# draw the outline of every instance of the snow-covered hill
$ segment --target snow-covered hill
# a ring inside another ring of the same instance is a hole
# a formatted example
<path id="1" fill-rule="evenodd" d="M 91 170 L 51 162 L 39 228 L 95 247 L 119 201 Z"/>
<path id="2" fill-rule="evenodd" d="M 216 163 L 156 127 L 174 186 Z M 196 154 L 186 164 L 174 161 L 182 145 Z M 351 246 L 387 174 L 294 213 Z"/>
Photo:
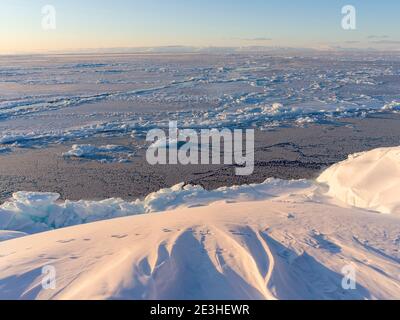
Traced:
<path id="1" fill-rule="evenodd" d="M 164 208 L 170 210 L 158 213 L 140 214 L 151 210 L 130 213 L 136 215 L 67 227 L 0 242 L 0 299 L 107 299 L 112 298 L 135 299 L 400 299 L 400 218 L 398 214 L 395 193 L 398 188 L 400 162 L 398 148 L 375 150 L 353 157 L 330 168 L 321 175 L 317 182 L 268 180 L 264 184 L 222 189 L 210 192 L 194 187 L 182 186 L 151 195 L 137 205 L 160 211 Z M 93 214 L 115 204 L 110 200 L 103 202 L 58 203 L 54 194 L 37 195 L 21 193 L 4 207 L 0 215 L 7 216 L 8 226 L 21 215 L 37 221 L 49 230 L 48 218 L 39 208 L 45 209 L 47 213 L 62 212 L 62 217 L 68 212 L 86 214 L 82 208 L 88 207 Z M 46 266 L 54 267 L 56 274 L 55 290 L 42 288 L 43 270 Z M 353 290 L 345 286 L 349 271 L 355 274 L 356 286 Z M 366 208 L 394 214 L 384 214 L 354 207 L 354 205 Z M 344 194 L 360 194 L 362 202 Z"/>

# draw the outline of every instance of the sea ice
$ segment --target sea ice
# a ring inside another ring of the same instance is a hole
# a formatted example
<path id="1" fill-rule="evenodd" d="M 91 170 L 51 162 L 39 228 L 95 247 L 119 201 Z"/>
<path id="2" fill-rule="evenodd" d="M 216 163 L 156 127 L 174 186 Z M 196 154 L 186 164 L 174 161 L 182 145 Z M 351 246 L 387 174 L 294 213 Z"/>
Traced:
<path id="1" fill-rule="evenodd" d="M 16 192 L 11 199 L 0 206 L 0 230 L 13 230 L 31 233 L 36 232 L 118 217 L 171 210 L 182 207 L 204 206 L 214 202 L 223 201 L 235 202 L 250 201 L 258 201 L 272 198 L 276 199 L 289 195 L 300 195 L 308 201 L 330 202 L 332 198 L 340 202 L 345 206 L 351 206 L 373 210 L 385 213 L 399 214 L 400 202 L 398 195 L 400 176 L 400 147 L 395 148 L 377 149 L 362 154 L 350 155 L 348 160 L 336 164 L 324 171 L 316 181 L 299 180 L 288 181 L 270 178 L 263 183 L 219 188 L 215 190 L 208 191 L 199 186 L 187 185 L 180 183 L 170 188 L 166 188 L 150 194 L 144 198 L 129 202 L 116 198 L 99 201 L 58 201 L 59 195 L 55 193 Z"/>
<path id="2" fill-rule="evenodd" d="M 80 145 L 74 144 L 71 150 L 63 154 L 64 157 L 69 158 L 78 158 L 97 161 L 105 163 L 124 162 L 129 162 L 135 154 L 127 147 L 114 145 L 96 146 L 88 144 Z"/>
<path id="3" fill-rule="evenodd" d="M 15 61 L 0 59 L 0 82 L 6 89 L 0 101 L 0 144 L 22 147 L 41 146 L 51 143 L 62 143 L 83 138 L 101 136 L 129 136 L 133 130 L 142 135 L 151 128 L 168 128 L 168 121 L 178 121 L 179 127 L 192 129 L 234 127 L 257 127 L 262 130 L 273 126 L 302 126 L 312 123 L 338 122 L 343 117 L 357 118 L 383 112 L 399 113 L 399 96 L 396 90 L 399 79 L 400 62 L 393 56 L 366 56 L 362 58 L 350 54 L 332 57 L 323 55 L 312 58 L 298 54 L 295 61 L 292 56 L 256 53 L 241 53 L 233 56 L 222 52 L 208 56 L 201 63 L 194 58 L 181 63 L 177 60 L 157 55 L 150 57 L 116 56 L 113 61 L 95 58 L 95 62 L 66 60 L 62 58 L 28 57 L 26 63 L 21 63 L 22 57 Z M 17 85 L 24 85 L 27 92 L 22 97 Z"/>

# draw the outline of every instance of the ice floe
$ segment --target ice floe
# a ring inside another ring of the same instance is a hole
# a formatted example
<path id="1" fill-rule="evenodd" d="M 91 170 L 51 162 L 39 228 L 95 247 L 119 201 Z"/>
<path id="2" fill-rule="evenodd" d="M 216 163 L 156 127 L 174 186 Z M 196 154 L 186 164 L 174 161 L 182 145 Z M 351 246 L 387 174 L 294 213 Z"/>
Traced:
<path id="1" fill-rule="evenodd" d="M 26 233 L 14 231 L 8 231 L 0 230 L 0 242 L 3 241 L 14 239 L 28 235 Z"/>
<path id="2" fill-rule="evenodd" d="M 134 155 L 134 152 L 125 146 L 112 145 L 96 146 L 88 144 L 79 145 L 75 144 L 68 152 L 63 153 L 64 158 L 78 158 L 82 159 L 98 161 L 104 163 L 114 163 L 116 162 L 123 163 L 131 161 Z"/>

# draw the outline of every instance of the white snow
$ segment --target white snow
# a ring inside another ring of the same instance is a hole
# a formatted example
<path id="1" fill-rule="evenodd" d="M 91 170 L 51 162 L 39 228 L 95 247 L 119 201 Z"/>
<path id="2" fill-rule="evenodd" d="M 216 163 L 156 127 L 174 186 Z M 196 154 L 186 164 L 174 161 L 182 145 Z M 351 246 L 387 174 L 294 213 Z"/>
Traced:
<path id="1" fill-rule="evenodd" d="M 57 194 L 16 193 L 9 202 L 0 207 L 0 229 L 11 229 L 16 226 L 21 230 L 60 227 L 107 218 L 122 217 L 54 230 L 0 242 L 0 299 L 257 299 L 400 299 L 400 219 L 395 191 L 399 189 L 399 147 L 374 150 L 351 156 L 346 160 L 329 168 L 318 178 L 318 182 L 270 180 L 258 185 L 240 186 L 209 191 L 197 186 L 178 185 L 152 194 L 144 199 L 129 203 L 116 199 L 100 201 L 59 202 Z M 42 288 L 43 266 L 52 266 L 56 272 L 56 285 L 54 290 Z M 344 273 L 350 269 L 356 276 L 356 286 L 353 290 L 343 287 Z M 156 211 L 165 211 L 158 214 L 151 213 Z M 147 213 L 126 217 L 120 216 Z"/>
<path id="2" fill-rule="evenodd" d="M 329 188 L 328 195 L 350 206 L 368 209 L 385 213 L 400 214 L 400 146 L 393 148 L 382 148 L 363 153 L 352 155 L 346 160 L 332 166 L 321 174 L 317 181 L 326 184 Z"/>
<path id="3" fill-rule="evenodd" d="M 141 215 L 104 221 L 46 232 L 0 243 L 0 299 L 391 299 L 400 298 L 399 218 L 305 201 L 302 197 L 287 197 L 277 199 L 234 204 L 221 202 L 198 208 L 184 208 L 158 214 Z M 343 267 L 355 269 L 357 282 L 355 291 L 342 289 Z M 43 266 L 52 266 L 56 272 L 55 290 L 41 288 L 41 281 L 48 274 L 42 274 Z"/>

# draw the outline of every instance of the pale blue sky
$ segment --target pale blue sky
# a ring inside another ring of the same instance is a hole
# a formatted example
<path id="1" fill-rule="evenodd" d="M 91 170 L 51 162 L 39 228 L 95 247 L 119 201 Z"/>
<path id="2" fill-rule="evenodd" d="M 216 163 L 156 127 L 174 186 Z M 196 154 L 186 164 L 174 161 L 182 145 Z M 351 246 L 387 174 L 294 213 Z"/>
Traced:
<path id="1" fill-rule="evenodd" d="M 202 46 L 249 46 L 253 45 L 303 47 L 371 47 L 384 48 L 399 47 L 400 42 L 400 1 L 395 0 L 239 0 L 45 0 L 0 0 L 0 52 L 77 49 L 84 48 L 129 47 L 175 45 Z M 357 30 L 346 31 L 341 28 L 341 7 L 347 4 L 355 5 L 357 12 Z M 57 29 L 52 31 L 44 31 L 41 27 L 42 14 L 41 7 L 47 4 L 55 5 L 57 16 Z"/>

